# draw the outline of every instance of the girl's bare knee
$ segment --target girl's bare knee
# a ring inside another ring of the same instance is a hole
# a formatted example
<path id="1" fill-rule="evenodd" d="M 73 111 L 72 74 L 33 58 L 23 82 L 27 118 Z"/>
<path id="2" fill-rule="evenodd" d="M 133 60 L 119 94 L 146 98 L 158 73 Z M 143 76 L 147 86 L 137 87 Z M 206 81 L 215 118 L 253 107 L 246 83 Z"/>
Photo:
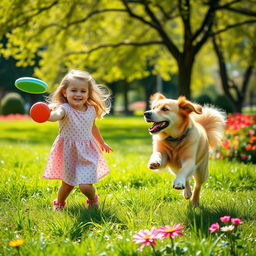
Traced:
<path id="1" fill-rule="evenodd" d="M 79 184 L 79 187 L 82 192 L 89 192 L 93 190 L 95 188 L 91 185 L 93 184 Z"/>
<path id="2" fill-rule="evenodd" d="M 80 184 L 79 187 L 82 193 L 90 199 L 93 199 L 95 196 L 95 189 L 92 184 Z"/>
<path id="3" fill-rule="evenodd" d="M 62 187 L 68 190 L 71 190 L 75 187 L 73 186 L 68 184 L 62 181 Z"/>

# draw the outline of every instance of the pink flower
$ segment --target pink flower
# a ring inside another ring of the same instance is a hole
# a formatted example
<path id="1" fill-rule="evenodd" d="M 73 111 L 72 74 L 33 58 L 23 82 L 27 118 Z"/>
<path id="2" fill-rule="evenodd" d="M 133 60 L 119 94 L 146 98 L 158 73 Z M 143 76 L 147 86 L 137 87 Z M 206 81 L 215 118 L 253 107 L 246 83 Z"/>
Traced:
<path id="1" fill-rule="evenodd" d="M 155 240 L 160 238 L 158 230 L 154 228 L 151 228 L 151 230 L 142 230 L 137 233 L 133 236 L 134 240 L 133 241 L 137 244 L 142 244 L 139 249 L 142 250 L 146 244 L 147 245 L 156 246 Z"/>
<path id="2" fill-rule="evenodd" d="M 212 233 L 218 230 L 219 230 L 220 226 L 218 222 L 217 222 L 213 224 L 209 227 L 210 233 Z"/>
<path id="3" fill-rule="evenodd" d="M 220 219 L 222 222 L 226 222 L 230 221 L 230 218 L 232 217 L 228 216 L 223 216 L 225 217 L 220 217 Z"/>
<path id="4" fill-rule="evenodd" d="M 246 160 L 247 158 L 247 156 L 243 154 L 241 157 L 242 160 Z"/>
<path id="5" fill-rule="evenodd" d="M 231 223 L 234 225 L 239 225 L 243 223 L 239 218 L 231 218 Z"/>
<path id="6" fill-rule="evenodd" d="M 177 224 L 172 226 L 168 225 L 164 226 L 159 228 L 158 231 L 161 236 L 161 239 L 163 239 L 167 237 L 168 235 L 170 238 L 174 238 L 176 236 L 185 236 L 182 234 L 184 227 L 179 224 Z"/>

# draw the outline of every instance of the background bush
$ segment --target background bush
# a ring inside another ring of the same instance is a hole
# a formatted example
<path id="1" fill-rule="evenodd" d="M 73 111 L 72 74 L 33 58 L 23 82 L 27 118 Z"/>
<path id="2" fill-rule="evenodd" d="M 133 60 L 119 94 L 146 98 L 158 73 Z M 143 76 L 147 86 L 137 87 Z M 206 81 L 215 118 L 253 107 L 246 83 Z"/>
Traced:
<path id="1" fill-rule="evenodd" d="M 235 107 L 232 102 L 231 102 L 227 96 L 223 95 L 218 95 L 220 96 L 217 96 L 214 102 L 214 106 L 215 105 L 225 111 L 227 112 L 225 113 L 234 113 L 235 111 Z"/>
<path id="2" fill-rule="evenodd" d="M 9 93 L 5 95 L 1 102 L 1 113 L 2 115 L 15 114 L 25 114 L 25 107 L 23 98 L 17 93 Z"/>
<path id="3" fill-rule="evenodd" d="M 206 94 L 202 94 L 195 99 L 195 100 L 198 104 L 202 105 L 209 104 L 213 104 L 213 102 L 211 98 L 211 97 Z"/>

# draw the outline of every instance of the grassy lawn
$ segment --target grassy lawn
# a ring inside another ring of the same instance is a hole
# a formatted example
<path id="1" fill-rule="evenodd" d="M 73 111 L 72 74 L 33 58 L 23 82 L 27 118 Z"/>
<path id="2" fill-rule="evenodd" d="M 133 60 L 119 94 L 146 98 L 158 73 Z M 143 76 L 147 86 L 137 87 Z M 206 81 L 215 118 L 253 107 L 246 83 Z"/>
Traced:
<path id="1" fill-rule="evenodd" d="M 81 192 L 76 188 L 69 197 L 65 211 L 55 213 L 51 210 L 52 202 L 56 197 L 60 181 L 52 181 L 41 178 L 46 163 L 50 148 L 57 134 L 57 123 L 50 123 L 38 124 L 31 121 L 6 121 L 0 122 L 0 169 L 1 176 L 0 185 L 0 255 L 75 255 L 174 255 L 167 252 L 171 241 L 167 239 L 157 242 L 155 254 L 150 246 L 146 246 L 141 252 L 133 241 L 132 235 L 141 230 L 180 223 L 185 227 L 184 236 L 174 238 L 177 255 L 231 255 L 227 241 L 218 238 L 217 234 L 210 234 L 208 228 L 214 222 L 220 222 L 219 218 L 226 215 L 241 218 L 244 223 L 237 228 L 241 235 L 238 244 L 244 247 L 238 250 L 238 255 L 256 255 L 255 241 L 256 237 L 256 179 L 255 166 L 225 161 L 210 160 L 210 177 L 204 185 L 201 194 L 201 206 L 195 209 L 190 206 L 189 202 L 184 200 L 182 192 L 172 189 L 173 177 L 168 172 L 156 173 L 147 169 L 147 162 L 151 153 L 151 138 L 147 131 L 148 126 L 141 117 L 122 118 L 109 117 L 97 123 L 107 143 L 112 146 L 115 152 L 105 155 L 112 173 L 99 182 L 96 186 L 100 199 L 100 210 L 88 211 L 85 207 L 85 199 Z M 19 249 L 8 246 L 8 241 L 17 239 L 25 240 Z"/>

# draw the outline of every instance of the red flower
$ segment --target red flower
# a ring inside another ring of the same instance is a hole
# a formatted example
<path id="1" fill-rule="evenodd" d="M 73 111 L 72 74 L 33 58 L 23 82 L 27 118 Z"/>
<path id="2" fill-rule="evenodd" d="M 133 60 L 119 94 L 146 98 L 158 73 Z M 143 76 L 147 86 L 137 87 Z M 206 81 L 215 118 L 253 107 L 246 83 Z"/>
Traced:
<path id="1" fill-rule="evenodd" d="M 250 144 L 248 144 L 245 149 L 248 151 L 250 151 L 252 149 L 252 145 Z"/>

